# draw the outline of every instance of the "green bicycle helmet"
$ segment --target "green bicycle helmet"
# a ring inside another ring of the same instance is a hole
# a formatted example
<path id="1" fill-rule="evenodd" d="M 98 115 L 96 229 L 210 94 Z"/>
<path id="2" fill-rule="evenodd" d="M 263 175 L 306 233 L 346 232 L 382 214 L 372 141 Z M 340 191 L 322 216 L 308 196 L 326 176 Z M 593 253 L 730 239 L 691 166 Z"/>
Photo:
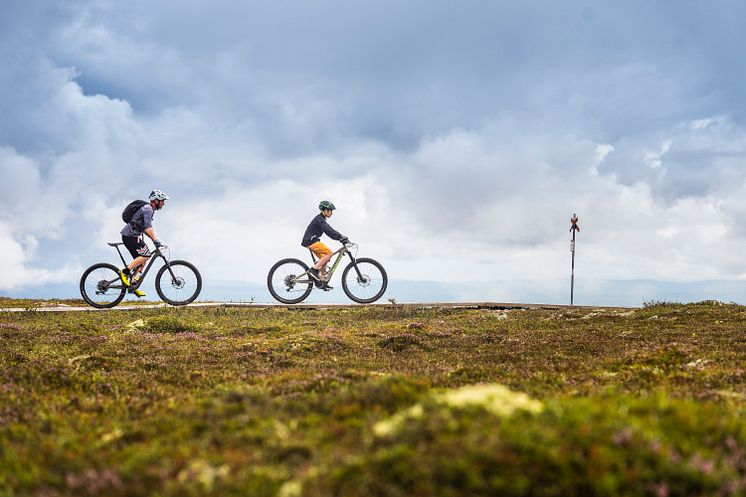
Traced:
<path id="1" fill-rule="evenodd" d="M 334 210 L 337 208 L 331 202 L 324 200 L 320 202 L 319 206 L 319 210 Z"/>

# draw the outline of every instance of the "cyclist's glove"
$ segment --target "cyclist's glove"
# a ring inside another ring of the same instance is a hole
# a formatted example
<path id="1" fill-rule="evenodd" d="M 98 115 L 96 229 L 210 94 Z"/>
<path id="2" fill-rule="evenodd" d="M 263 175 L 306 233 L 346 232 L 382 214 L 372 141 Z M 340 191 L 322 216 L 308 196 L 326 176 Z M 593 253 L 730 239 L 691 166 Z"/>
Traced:
<path id="1" fill-rule="evenodd" d="M 161 241 L 157 239 L 153 241 L 153 242 L 156 248 L 158 248 L 162 246 L 163 245 Z"/>

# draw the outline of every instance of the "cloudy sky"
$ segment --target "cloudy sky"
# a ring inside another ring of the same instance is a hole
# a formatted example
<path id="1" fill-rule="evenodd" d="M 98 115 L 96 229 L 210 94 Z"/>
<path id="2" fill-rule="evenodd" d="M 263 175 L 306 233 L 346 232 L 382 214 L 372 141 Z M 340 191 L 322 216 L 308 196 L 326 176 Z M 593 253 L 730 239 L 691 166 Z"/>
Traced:
<path id="1" fill-rule="evenodd" d="M 331 199 L 338 208 L 331 225 L 360 244 L 360 253 L 381 260 L 394 280 L 471 284 L 471 298 L 540 298 L 542 285 L 567 279 L 569 271 L 569 217 L 576 211 L 580 218 L 577 279 L 605 283 L 580 287 L 583 302 L 603 303 L 613 281 L 645 279 L 679 283 L 714 280 L 731 284 L 746 280 L 746 32 L 742 28 L 746 6 L 739 1 L 633 0 L 626 2 L 559 1 L 279 1 L 81 1 L 3 0 L 0 13 L 0 294 L 16 296 L 66 285 L 75 293 L 81 272 L 87 265 L 116 256 L 104 242 L 119 240 L 122 206 L 158 187 L 173 197 L 155 219 L 155 230 L 176 257 L 192 260 L 202 271 L 206 284 L 228 281 L 262 284 L 273 261 L 286 256 L 308 257 L 298 242 L 320 199 Z M 711 298 L 722 298 L 714 284 Z"/>

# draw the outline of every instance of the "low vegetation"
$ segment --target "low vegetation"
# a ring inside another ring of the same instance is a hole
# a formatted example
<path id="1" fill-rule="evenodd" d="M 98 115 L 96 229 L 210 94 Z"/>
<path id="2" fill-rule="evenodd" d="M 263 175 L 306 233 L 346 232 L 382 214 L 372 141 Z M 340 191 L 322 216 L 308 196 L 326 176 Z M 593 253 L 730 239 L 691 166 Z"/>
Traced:
<path id="1" fill-rule="evenodd" d="M 424 309 L 398 305 L 329 310 L 225 308 L 169 308 L 83 313 L 0 312 L 0 496 L 138 496 L 458 496 L 746 496 L 746 307 L 713 302 L 685 305 L 653 302 L 634 310 L 520 310 Z M 33 303 L 4 300 L 2 307 L 31 307 Z"/>

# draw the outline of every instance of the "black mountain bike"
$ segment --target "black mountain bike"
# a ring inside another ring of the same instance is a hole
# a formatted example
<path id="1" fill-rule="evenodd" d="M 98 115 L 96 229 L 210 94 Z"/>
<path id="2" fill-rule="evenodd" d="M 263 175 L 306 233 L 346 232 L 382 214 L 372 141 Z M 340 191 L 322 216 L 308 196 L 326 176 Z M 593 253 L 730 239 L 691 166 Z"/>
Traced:
<path id="1" fill-rule="evenodd" d="M 112 308 L 122 301 L 127 290 L 133 291 L 141 285 L 156 259 L 161 258 L 165 263 L 156 274 L 155 287 L 160 298 L 169 304 L 176 306 L 189 304 L 196 299 L 201 290 L 202 282 L 200 273 L 191 263 L 181 260 L 170 260 L 170 253 L 165 245 L 154 250 L 139 279 L 131 282 L 131 287 L 125 286 L 120 277 L 120 270 L 115 265 L 107 263 L 98 263 L 88 268 L 83 274 L 80 281 L 80 289 L 83 299 L 92 306 L 98 308 Z M 107 243 L 116 249 L 123 264 L 127 265 L 119 247 L 123 242 Z"/>
<path id="2" fill-rule="evenodd" d="M 365 304 L 374 302 L 380 298 L 386 291 L 388 280 L 386 271 L 381 264 L 371 258 L 356 258 L 357 245 L 348 242 L 333 254 L 338 256 L 326 274 L 320 276 L 323 283 L 328 283 L 344 256 L 349 255 L 351 261 L 345 268 L 342 274 L 342 286 L 346 295 L 355 302 Z M 268 288 L 273 297 L 280 302 L 288 304 L 296 304 L 306 299 L 313 289 L 315 280 L 308 274 L 309 266 L 301 260 L 293 258 L 279 260 L 270 270 L 267 279 Z M 317 260 L 311 252 L 313 263 Z M 325 290 L 330 288 L 321 288 Z"/>

